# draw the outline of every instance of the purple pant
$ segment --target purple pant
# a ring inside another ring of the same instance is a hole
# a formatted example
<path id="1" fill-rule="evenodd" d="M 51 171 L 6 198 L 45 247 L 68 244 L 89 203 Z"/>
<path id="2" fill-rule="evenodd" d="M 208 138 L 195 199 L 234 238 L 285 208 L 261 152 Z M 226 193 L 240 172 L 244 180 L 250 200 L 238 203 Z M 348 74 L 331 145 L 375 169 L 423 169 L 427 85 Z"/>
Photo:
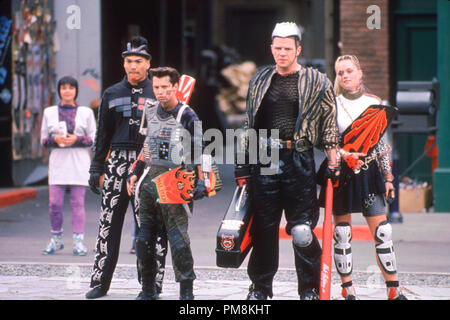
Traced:
<path id="1" fill-rule="evenodd" d="M 63 207 L 66 188 L 69 188 L 70 192 L 70 204 L 72 212 L 72 221 L 73 233 L 84 233 L 85 219 L 85 196 L 86 188 L 85 186 L 67 185 L 49 185 L 49 212 L 51 228 L 51 234 L 56 235 L 63 233 Z"/>

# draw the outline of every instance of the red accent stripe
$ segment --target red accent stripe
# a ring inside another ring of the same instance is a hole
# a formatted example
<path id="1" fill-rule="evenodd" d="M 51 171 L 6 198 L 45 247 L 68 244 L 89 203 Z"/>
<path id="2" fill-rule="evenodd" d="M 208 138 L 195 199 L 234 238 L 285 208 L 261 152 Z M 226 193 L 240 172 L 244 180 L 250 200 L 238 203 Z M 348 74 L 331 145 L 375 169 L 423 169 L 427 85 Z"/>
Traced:
<path id="1" fill-rule="evenodd" d="M 368 108 L 362 115 L 352 123 L 351 130 L 344 136 L 344 150 L 351 152 L 359 152 L 366 153 L 378 142 L 388 123 L 387 118 L 386 111 L 383 109 Z"/>
<path id="2" fill-rule="evenodd" d="M 0 193 L 0 208 L 15 204 L 21 202 L 31 199 L 36 197 L 37 194 L 36 189 L 32 188 L 24 188 L 22 189 L 21 189 Z"/>
<path id="3" fill-rule="evenodd" d="M 179 85 L 177 93 L 176 92 L 177 99 L 186 104 L 188 104 L 188 103 L 193 92 L 196 80 L 192 77 L 187 75 L 182 75 L 180 78 L 178 85 Z"/>
<path id="4" fill-rule="evenodd" d="M 250 245 L 252 239 L 249 233 L 252 224 L 253 218 L 253 216 L 251 216 L 247 230 L 246 229 L 244 237 L 241 243 L 240 250 L 242 252 L 244 252 L 246 248 Z"/>
<path id="5" fill-rule="evenodd" d="M 319 292 L 319 300 L 330 300 L 331 286 L 331 274 L 332 256 L 331 251 L 333 235 L 332 226 L 332 217 L 333 195 L 333 188 L 332 184 L 331 179 L 327 179 L 326 193 L 325 208 L 323 225 L 322 230 L 323 230 L 322 235 L 323 240 L 322 243 L 321 270 Z"/>
<path id="6" fill-rule="evenodd" d="M 142 161 L 144 162 L 145 160 L 143 151 L 141 151 L 141 152 L 134 163 L 132 165 L 130 169 L 130 172 L 132 172 L 135 168 L 137 164 L 138 161 Z"/>

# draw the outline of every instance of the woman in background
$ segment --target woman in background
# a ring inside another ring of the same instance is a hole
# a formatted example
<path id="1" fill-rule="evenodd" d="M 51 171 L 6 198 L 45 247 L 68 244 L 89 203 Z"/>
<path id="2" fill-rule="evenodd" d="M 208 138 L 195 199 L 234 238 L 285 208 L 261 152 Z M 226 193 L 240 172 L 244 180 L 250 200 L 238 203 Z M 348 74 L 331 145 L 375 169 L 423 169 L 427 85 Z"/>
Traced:
<path id="1" fill-rule="evenodd" d="M 62 240 L 63 232 L 63 206 L 66 189 L 70 190 L 70 204 L 72 211 L 73 245 L 73 255 L 87 255 L 87 247 L 83 244 L 85 221 L 85 193 L 89 178 L 89 169 L 91 161 L 91 150 L 96 128 L 96 123 L 94 114 L 91 108 L 77 105 L 76 100 L 78 93 L 78 85 L 77 80 L 69 76 L 65 76 L 58 81 L 58 93 L 61 100 L 57 106 L 50 106 L 44 110 L 41 131 L 41 144 L 50 149 L 48 182 L 49 186 L 49 211 L 51 230 L 51 239 L 46 248 L 42 250 L 43 254 L 53 254 L 65 247 Z"/>

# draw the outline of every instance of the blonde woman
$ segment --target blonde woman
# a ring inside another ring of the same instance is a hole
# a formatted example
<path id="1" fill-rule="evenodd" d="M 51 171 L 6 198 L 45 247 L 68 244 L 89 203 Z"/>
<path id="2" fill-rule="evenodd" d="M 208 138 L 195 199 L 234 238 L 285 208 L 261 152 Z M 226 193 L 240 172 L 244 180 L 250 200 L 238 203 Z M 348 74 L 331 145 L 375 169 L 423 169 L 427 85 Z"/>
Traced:
<path id="1" fill-rule="evenodd" d="M 334 237 L 335 241 L 334 250 L 334 257 L 336 268 L 341 278 L 342 284 L 342 295 L 347 300 L 356 300 L 356 291 L 352 283 L 352 268 L 353 264 L 351 251 L 352 229 L 351 213 L 361 212 L 365 218 L 375 242 L 376 259 L 386 283 L 388 300 L 407 300 L 400 288 L 397 276 L 396 259 L 393 246 L 391 225 L 387 222 L 386 209 L 386 197 L 395 197 L 392 172 L 389 157 L 390 147 L 382 137 L 377 145 L 370 154 L 350 153 L 340 149 L 339 153 L 341 157 L 341 170 L 340 185 L 334 191 L 333 213 L 335 226 Z M 335 85 L 337 112 L 337 122 L 340 135 L 371 105 L 381 105 L 381 99 L 367 92 L 362 83 L 363 73 L 358 58 L 352 55 L 344 55 L 337 59 L 335 65 L 336 76 Z M 353 171 L 346 164 L 345 157 L 352 157 L 357 163 L 357 170 Z M 322 188 L 320 197 L 321 205 L 324 205 L 324 188 Z"/>

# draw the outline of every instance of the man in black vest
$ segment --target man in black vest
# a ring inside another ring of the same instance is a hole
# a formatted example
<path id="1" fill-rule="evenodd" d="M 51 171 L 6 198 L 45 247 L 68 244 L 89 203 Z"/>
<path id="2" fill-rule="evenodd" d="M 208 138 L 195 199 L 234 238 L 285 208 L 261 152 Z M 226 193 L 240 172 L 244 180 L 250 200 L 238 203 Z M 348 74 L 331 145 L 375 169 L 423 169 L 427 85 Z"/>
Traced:
<path id="1" fill-rule="evenodd" d="M 151 181 L 160 175 L 178 167 L 183 163 L 186 170 L 194 172 L 195 180 L 195 188 L 192 195 L 192 200 L 197 200 L 206 195 L 205 181 L 201 175 L 202 170 L 201 159 L 195 157 L 195 147 L 202 151 L 203 145 L 201 137 L 201 123 L 194 110 L 179 101 L 176 96 L 180 76 L 177 70 L 169 67 L 150 69 L 154 91 L 158 101 L 156 105 L 146 108 L 146 120 L 148 124 L 148 134 L 144 144 L 145 161 L 139 161 L 134 171 L 130 173 L 129 182 L 129 194 L 133 193 L 136 180 L 144 174 L 139 193 L 140 208 L 139 212 L 140 230 L 136 243 L 136 251 L 138 262 L 138 270 L 142 277 L 142 290 L 137 298 L 139 300 L 152 300 L 156 298 L 155 283 L 155 276 L 157 271 L 156 250 L 157 233 L 162 223 L 165 228 L 170 246 L 176 281 L 180 283 L 180 300 L 194 300 L 193 289 L 193 282 L 196 277 L 194 270 L 194 264 L 188 231 L 189 217 L 193 207 L 192 201 L 184 204 L 179 203 L 163 204 L 158 202 L 158 195 Z M 184 136 L 190 143 L 186 145 L 179 137 Z M 143 173 L 145 164 L 149 168 L 148 172 Z M 182 154 L 173 151 L 183 149 Z M 174 184 L 178 186 L 177 181 L 173 180 Z"/>

